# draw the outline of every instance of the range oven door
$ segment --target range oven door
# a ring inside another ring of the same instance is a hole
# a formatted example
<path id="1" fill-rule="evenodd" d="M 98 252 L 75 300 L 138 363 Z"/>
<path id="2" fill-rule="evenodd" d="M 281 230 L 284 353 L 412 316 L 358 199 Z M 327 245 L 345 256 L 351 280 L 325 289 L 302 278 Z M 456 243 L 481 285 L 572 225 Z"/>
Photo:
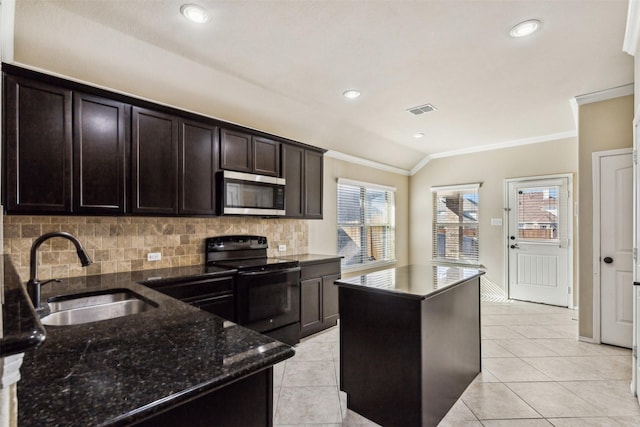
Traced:
<path id="1" fill-rule="evenodd" d="M 237 273 L 236 294 L 237 319 L 239 324 L 260 332 L 265 332 L 288 325 L 299 322 L 300 274 L 300 266 L 286 269 Z"/>

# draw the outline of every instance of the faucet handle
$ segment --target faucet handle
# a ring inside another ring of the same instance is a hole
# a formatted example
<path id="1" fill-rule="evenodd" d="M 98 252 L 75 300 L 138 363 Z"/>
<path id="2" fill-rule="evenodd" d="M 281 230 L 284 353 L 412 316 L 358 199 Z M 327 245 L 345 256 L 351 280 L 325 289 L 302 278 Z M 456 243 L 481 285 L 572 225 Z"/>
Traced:
<path id="1" fill-rule="evenodd" d="M 40 286 L 42 286 L 51 282 L 55 282 L 59 283 L 63 281 L 61 279 L 53 278 L 55 279 L 51 279 L 40 282 Z"/>

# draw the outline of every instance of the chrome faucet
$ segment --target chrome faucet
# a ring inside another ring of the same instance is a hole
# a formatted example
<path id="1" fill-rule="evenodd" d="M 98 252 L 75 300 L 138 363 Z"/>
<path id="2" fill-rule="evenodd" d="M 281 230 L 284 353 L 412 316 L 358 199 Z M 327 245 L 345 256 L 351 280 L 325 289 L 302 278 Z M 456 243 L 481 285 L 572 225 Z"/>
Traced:
<path id="1" fill-rule="evenodd" d="M 27 283 L 27 291 L 38 314 L 45 314 L 48 310 L 48 305 L 43 305 L 41 301 L 41 288 L 43 285 L 53 281 L 60 281 L 55 279 L 40 282 L 37 277 L 38 253 L 38 248 L 47 240 L 51 238 L 58 237 L 66 238 L 74 244 L 79 258 L 83 267 L 90 265 L 92 261 L 81 244 L 76 237 L 69 233 L 65 232 L 51 232 L 42 235 L 33 242 L 30 253 L 30 277 Z"/>

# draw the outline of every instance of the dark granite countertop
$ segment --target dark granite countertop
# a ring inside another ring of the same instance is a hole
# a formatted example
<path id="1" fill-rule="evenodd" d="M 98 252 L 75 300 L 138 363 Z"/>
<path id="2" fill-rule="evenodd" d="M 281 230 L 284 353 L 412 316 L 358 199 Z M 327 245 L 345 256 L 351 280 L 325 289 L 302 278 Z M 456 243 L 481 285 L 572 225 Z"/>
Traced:
<path id="1" fill-rule="evenodd" d="M 484 274 L 484 272 L 476 268 L 430 264 L 420 265 L 414 264 L 406 266 L 382 270 L 367 274 L 346 279 L 341 279 L 335 282 L 336 285 L 358 290 L 382 293 L 414 299 L 424 299 L 432 296 L 448 288 L 474 277 Z"/>
<path id="2" fill-rule="evenodd" d="M 0 264 L 2 270 L 0 288 L 1 315 L 0 334 L 0 357 L 20 353 L 35 348 L 45 340 L 45 331 L 28 299 L 25 288 L 21 286 L 19 277 L 7 255 L 3 255 Z"/>
<path id="3" fill-rule="evenodd" d="M 284 256 L 283 258 L 295 260 L 299 262 L 301 266 L 310 265 L 314 264 L 341 260 L 344 257 L 340 255 L 334 255 L 312 254 L 301 254 L 299 255 Z"/>
<path id="4" fill-rule="evenodd" d="M 46 425 L 65 426 L 107 425 L 111 426 L 128 425 L 207 392 L 220 388 L 236 380 L 258 372 L 292 356 L 295 351 L 289 346 L 162 294 L 136 282 L 230 274 L 228 270 L 208 271 L 203 267 L 182 267 L 182 268 L 111 274 L 66 279 L 61 283 L 51 283 L 43 287 L 43 298 L 65 294 L 114 288 L 127 288 L 156 303 L 158 307 L 138 314 L 80 325 L 59 327 L 46 326 L 46 340 L 38 349 L 25 353 L 17 388 L 18 402 L 18 423 L 21 427 Z M 3 303 L 3 315 L 21 317 L 21 313 L 7 312 Z M 14 278 L 8 288 L 13 289 L 20 285 Z"/>

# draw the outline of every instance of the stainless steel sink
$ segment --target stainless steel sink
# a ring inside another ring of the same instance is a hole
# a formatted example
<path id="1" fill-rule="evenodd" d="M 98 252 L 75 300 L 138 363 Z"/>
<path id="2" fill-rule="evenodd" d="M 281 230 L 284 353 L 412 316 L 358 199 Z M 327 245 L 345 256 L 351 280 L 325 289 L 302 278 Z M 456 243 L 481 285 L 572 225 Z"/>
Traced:
<path id="1" fill-rule="evenodd" d="M 114 289 L 110 290 L 54 297 L 48 300 L 51 313 L 41 318 L 43 325 L 52 326 L 67 326 L 88 323 L 136 314 L 157 308 L 157 304 L 127 289 Z"/>

